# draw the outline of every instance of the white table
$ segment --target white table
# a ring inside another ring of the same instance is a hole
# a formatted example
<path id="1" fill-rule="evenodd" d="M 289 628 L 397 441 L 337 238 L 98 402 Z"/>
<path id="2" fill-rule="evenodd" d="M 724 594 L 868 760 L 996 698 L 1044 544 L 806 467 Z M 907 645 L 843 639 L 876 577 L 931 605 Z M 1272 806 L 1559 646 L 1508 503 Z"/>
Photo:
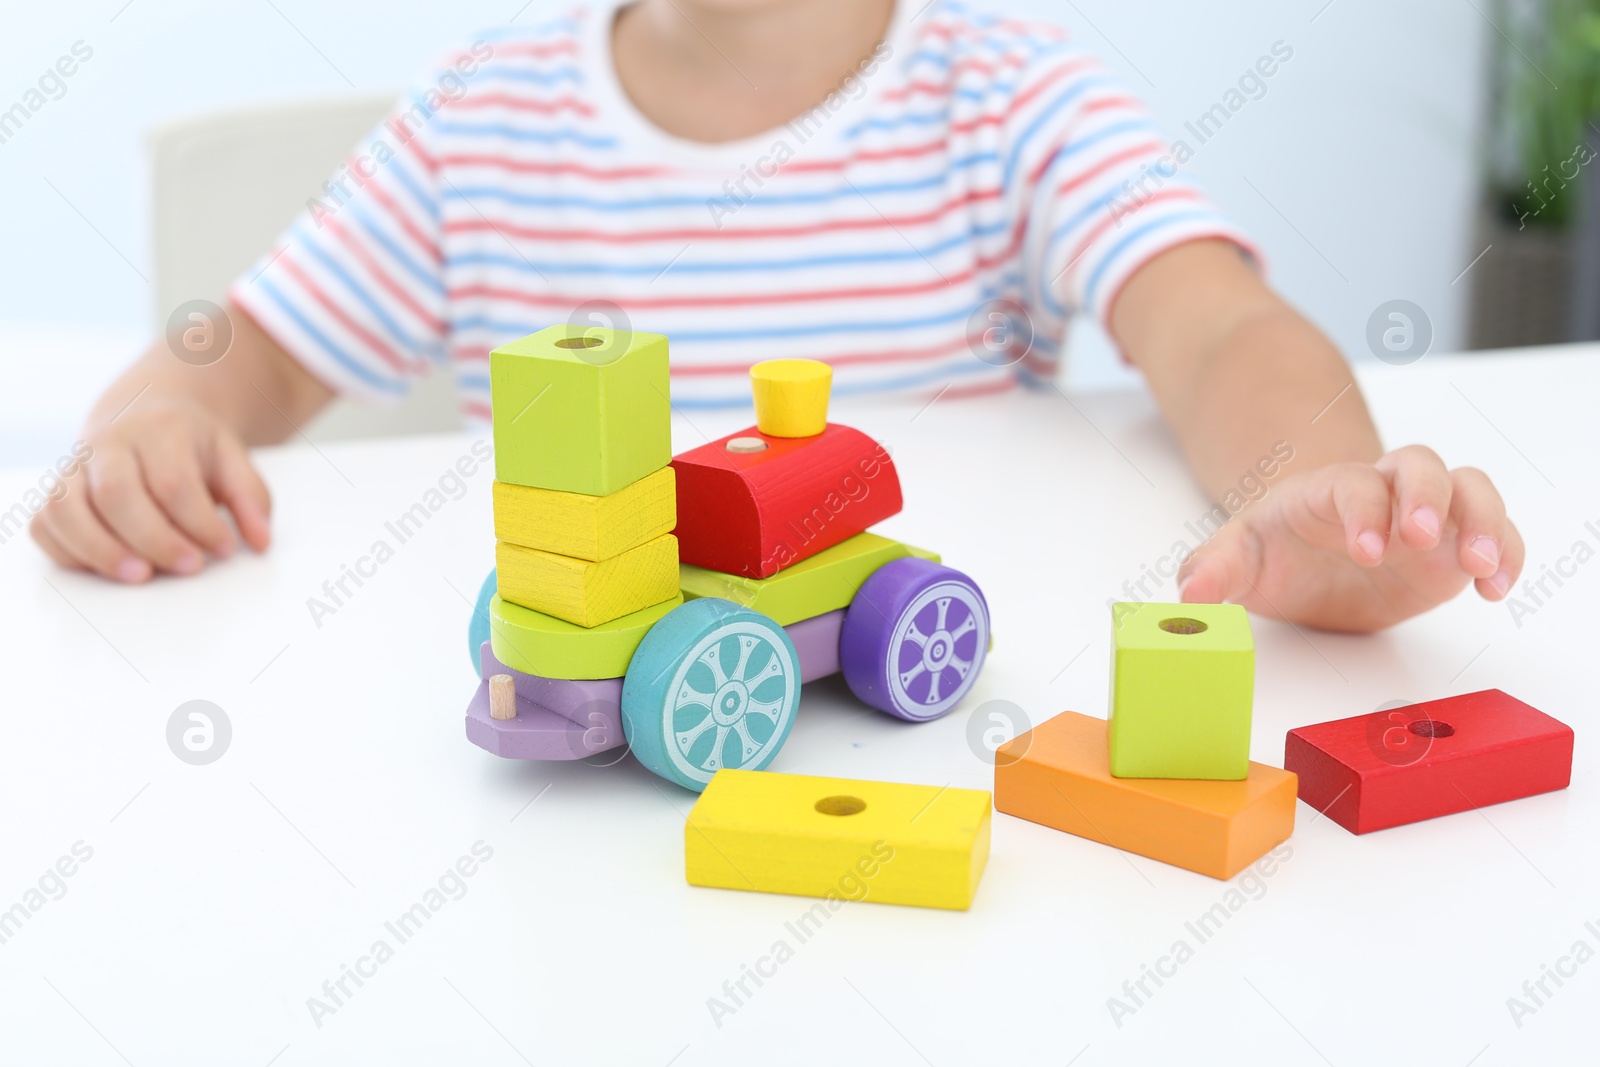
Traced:
<path id="1" fill-rule="evenodd" d="M 845 907 L 803 945 L 786 928 L 812 901 L 687 887 L 683 875 L 683 819 L 692 799 L 625 759 L 614 765 L 504 763 L 464 741 L 462 714 L 473 687 L 464 634 L 470 599 L 493 557 L 488 472 L 482 470 L 333 615 L 315 627 L 305 602 L 371 546 L 470 446 L 464 437 L 266 451 L 260 458 L 277 497 L 276 548 L 187 580 L 126 589 L 55 571 L 23 537 L 0 545 L 5 733 L 0 749 L 0 909 L 11 907 L 80 840 L 93 854 L 0 945 L 0 1061 L 31 1064 L 570 1063 L 1073 1063 L 1476 1064 L 1574 1063 L 1592 1042 L 1600 963 L 1587 963 L 1517 1028 L 1506 1003 L 1581 940 L 1600 949 L 1600 819 L 1590 741 L 1600 563 L 1585 565 L 1523 623 L 1470 595 L 1379 637 L 1337 637 L 1259 620 L 1254 758 L 1281 764 L 1286 729 L 1406 701 L 1499 686 L 1573 725 L 1581 736 L 1571 790 L 1357 838 L 1302 805 L 1290 856 L 1204 945 L 1184 927 L 1227 893 L 1227 884 L 997 814 L 985 881 L 969 914 L 869 905 Z M 1012 700 L 1036 722 L 1064 708 L 1105 714 L 1109 601 L 1204 510 L 1149 402 L 1139 394 L 1032 396 L 835 412 L 892 446 L 908 504 L 884 531 L 938 549 L 986 588 L 999 637 L 976 693 L 946 720 L 914 727 L 863 709 L 834 681 L 812 686 L 777 770 L 988 788 L 992 769 L 967 743 L 970 713 L 986 700 Z M 1600 352 L 1424 361 L 1362 373 L 1390 441 L 1421 440 L 1495 475 L 1531 543 L 1531 572 L 1600 537 L 1600 480 L 1592 431 Z M 195 698 L 215 701 L 232 721 L 232 746 L 212 765 L 186 766 L 167 747 L 168 716 Z M 403 944 L 387 928 L 481 840 L 493 855 Z M 1119 1028 L 1106 1003 L 1183 938 L 1195 954 Z M 718 1027 L 707 1004 L 783 939 L 795 953 Z M 394 950 L 319 1025 L 306 1004 L 382 939 Z M 676 426 L 679 448 L 736 427 L 733 414 Z M 0 509 L 18 499 L 36 471 L 0 475 Z"/>

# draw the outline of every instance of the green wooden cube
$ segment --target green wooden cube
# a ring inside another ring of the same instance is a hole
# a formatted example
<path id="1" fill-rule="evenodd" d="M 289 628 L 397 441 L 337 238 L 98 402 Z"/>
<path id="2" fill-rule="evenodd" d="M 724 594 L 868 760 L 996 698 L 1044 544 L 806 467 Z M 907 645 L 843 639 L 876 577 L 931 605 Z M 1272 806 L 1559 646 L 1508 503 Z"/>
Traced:
<path id="1" fill-rule="evenodd" d="M 495 349 L 489 356 L 497 480 L 507 483 L 596 496 L 609 495 L 667 466 L 671 458 L 667 338 L 656 334 L 556 325 Z"/>
<path id="2" fill-rule="evenodd" d="M 1254 647 L 1247 612 L 1239 605 L 1119 603 L 1113 605 L 1113 661 L 1108 737 L 1111 775 L 1129 778 L 1241 780 L 1248 776 L 1254 669 Z"/>

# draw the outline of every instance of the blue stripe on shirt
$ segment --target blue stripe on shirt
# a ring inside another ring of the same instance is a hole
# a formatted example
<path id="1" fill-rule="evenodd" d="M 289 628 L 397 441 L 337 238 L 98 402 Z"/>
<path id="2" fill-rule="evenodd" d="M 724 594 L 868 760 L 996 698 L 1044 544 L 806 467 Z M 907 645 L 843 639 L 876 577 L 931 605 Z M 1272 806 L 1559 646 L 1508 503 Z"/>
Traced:
<path id="1" fill-rule="evenodd" d="M 851 253 L 778 260 L 697 263 L 685 258 L 674 263 L 659 262 L 643 263 L 626 262 L 574 263 L 529 260 L 515 255 L 479 252 L 452 255 L 447 262 L 447 269 L 474 266 L 507 268 L 544 275 L 593 275 L 658 277 L 670 267 L 673 273 L 704 274 L 742 274 L 754 270 L 789 270 L 873 263 L 925 261 L 952 250 L 973 245 L 977 239 L 1008 233 L 1012 224 L 1008 219 L 996 223 L 972 226 L 965 232 L 928 246 L 881 252 Z"/>
<path id="2" fill-rule="evenodd" d="M 557 144 L 568 141 L 593 149 L 610 149 L 618 146 L 614 137 L 595 137 L 570 128 L 551 130 L 535 130 L 502 124 L 454 121 L 450 122 L 436 122 L 432 128 L 442 135 L 491 137 L 544 144 Z"/>
<path id="3" fill-rule="evenodd" d="M 334 343 L 270 282 L 263 273 L 255 281 L 284 314 L 340 366 L 355 378 L 377 390 L 403 396 L 408 391 L 405 383 L 373 374 L 369 367 L 351 356 Z"/>
<path id="4" fill-rule="evenodd" d="M 382 301 L 375 299 L 364 285 L 360 284 L 343 263 L 328 253 L 316 236 L 307 232 L 303 224 L 294 228 L 294 236 L 299 239 L 292 250 L 308 253 L 352 295 L 408 354 L 431 353 L 436 360 L 441 353 L 436 345 L 423 344 L 411 337 L 389 314 Z"/>
<path id="5" fill-rule="evenodd" d="M 522 207 L 555 209 L 570 208 L 585 208 L 603 212 L 620 212 L 685 207 L 701 207 L 713 202 L 703 197 L 662 197 L 616 200 L 605 200 L 579 196 L 548 196 L 517 193 L 503 187 L 479 186 L 456 186 L 452 184 L 442 191 L 441 199 L 465 201 L 470 205 L 475 198 L 507 203 Z M 736 207 L 813 204 L 880 194 L 894 194 L 946 187 L 952 171 L 986 161 L 998 162 L 998 155 L 990 152 L 967 157 L 927 177 L 905 182 L 853 185 L 802 193 L 776 193 L 757 190 Z M 720 199 L 714 202 L 725 204 L 730 202 Z"/>
<path id="6" fill-rule="evenodd" d="M 425 288 L 444 298 L 447 291 L 438 271 L 429 269 L 421 265 L 398 245 L 391 236 L 378 225 L 358 206 L 352 205 L 350 211 L 366 234 L 389 254 L 391 259 L 402 268 Z"/>

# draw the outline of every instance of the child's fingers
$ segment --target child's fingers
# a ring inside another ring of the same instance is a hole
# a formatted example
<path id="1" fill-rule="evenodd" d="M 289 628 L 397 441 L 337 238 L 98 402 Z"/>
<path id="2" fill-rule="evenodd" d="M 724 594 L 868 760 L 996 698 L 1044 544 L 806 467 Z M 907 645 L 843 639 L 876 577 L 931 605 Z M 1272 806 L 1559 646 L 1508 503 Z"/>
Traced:
<path id="1" fill-rule="evenodd" d="M 216 498 L 231 510 L 244 540 L 256 551 L 265 551 L 270 541 L 270 527 L 271 497 L 268 488 L 252 465 L 245 447 L 229 434 L 219 433 L 214 441 L 209 486 Z"/>
<path id="2" fill-rule="evenodd" d="M 235 538 L 220 514 L 208 490 L 193 439 L 186 435 L 162 435 L 139 444 L 138 452 L 145 482 L 155 500 L 180 531 L 218 557 L 227 557 L 237 548 Z"/>
<path id="3" fill-rule="evenodd" d="M 1449 513 L 1453 487 L 1450 473 L 1444 462 L 1432 449 L 1417 444 L 1392 451 L 1375 465 L 1393 483 L 1393 496 L 1398 499 L 1397 525 L 1400 538 L 1409 546 L 1421 550 L 1433 549 L 1441 537 L 1445 518 Z"/>
<path id="4" fill-rule="evenodd" d="M 110 530 L 140 556 L 162 569 L 179 574 L 195 573 L 204 563 L 198 547 L 175 528 L 151 496 L 137 458 L 129 451 L 118 449 L 96 455 L 88 467 L 89 497 L 94 509 Z"/>
<path id="5" fill-rule="evenodd" d="M 74 570 L 88 570 L 85 564 L 65 548 L 50 530 L 42 511 L 33 517 L 30 524 L 30 534 L 38 545 L 52 561 L 63 567 Z"/>
<path id="6" fill-rule="evenodd" d="M 1207 603 L 1240 602 L 1250 595 L 1260 570 L 1262 554 L 1259 538 L 1255 530 L 1243 522 L 1237 520 L 1226 525 L 1206 544 L 1180 567 L 1178 581 L 1180 600 L 1186 603 Z"/>
<path id="7" fill-rule="evenodd" d="M 1490 601 L 1500 601 L 1510 590 L 1522 572 L 1525 562 L 1526 549 L 1519 531 L 1508 519 L 1502 537 L 1499 565 L 1494 575 L 1488 578 L 1475 578 L 1475 587 L 1481 596 Z"/>
<path id="8" fill-rule="evenodd" d="M 136 583 L 148 580 L 153 572 L 150 564 L 112 534 L 92 507 L 85 492 L 70 492 L 59 500 L 53 501 L 37 515 L 35 520 L 44 536 L 39 538 L 42 546 L 48 540 L 50 546 L 71 560 L 67 565 L 94 572 L 113 580 Z M 60 562 L 61 558 L 54 552 L 49 553 Z"/>
<path id="9" fill-rule="evenodd" d="M 1347 550 L 1353 561 L 1365 566 L 1375 566 L 1381 563 L 1386 552 L 1392 512 L 1391 490 L 1387 480 L 1374 466 L 1355 463 L 1342 463 L 1328 466 L 1317 473 L 1317 477 L 1328 479 L 1327 491 L 1343 528 Z"/>
<path id="10" fill-rule="evenodd" d="M 1458 559 L 1461 568 L 1477 580 L 1480 592 L 1504 595 L 1519 574 L 1523 560 L 1521 536 L 1508 518 L 1503 500 L 1486 474 L 1474 468 L 1460 468 L 1452 472 L 1453 492 L 1451 515 L 1458 525 L 1457 545 Z"/>

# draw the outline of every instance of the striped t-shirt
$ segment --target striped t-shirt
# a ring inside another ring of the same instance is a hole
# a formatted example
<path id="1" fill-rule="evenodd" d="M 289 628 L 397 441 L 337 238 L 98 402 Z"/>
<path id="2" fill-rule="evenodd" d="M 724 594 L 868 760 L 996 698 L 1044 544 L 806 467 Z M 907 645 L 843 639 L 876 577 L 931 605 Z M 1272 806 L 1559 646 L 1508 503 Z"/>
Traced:
<path id="1" fill-rule="evenodd" d="M 1082 312 L 1105 319 L 1122 282 L 1155 253 L 1200 236 L 1245 241 L 1183 174 L 1143 107 L 1059 29 L 1011 20 L 955 2 L 901 3 L 878 49 L 821 104 L 778 130 L 714 146 L 672 137 L 645 118 L 620 87 L 610 55 L 614 0 L 489 34 L 443 58 L 350 159 L 261 264 L 233 287 L 231 297 L 288 351 L 340 394 L 379 398 L 402 395 L 416 376 L 449 365 L 470 420 L 489 417 L 488 352 L 499 344 L 559 322 L 620 326 L 670 337 L 673 404 L 688 408 L 748 403 L 747 368 L 762 359 L 806 356 L 835 367 L 835 394 L 974 395 L 1053 377 L 1069 318 Z"/>

